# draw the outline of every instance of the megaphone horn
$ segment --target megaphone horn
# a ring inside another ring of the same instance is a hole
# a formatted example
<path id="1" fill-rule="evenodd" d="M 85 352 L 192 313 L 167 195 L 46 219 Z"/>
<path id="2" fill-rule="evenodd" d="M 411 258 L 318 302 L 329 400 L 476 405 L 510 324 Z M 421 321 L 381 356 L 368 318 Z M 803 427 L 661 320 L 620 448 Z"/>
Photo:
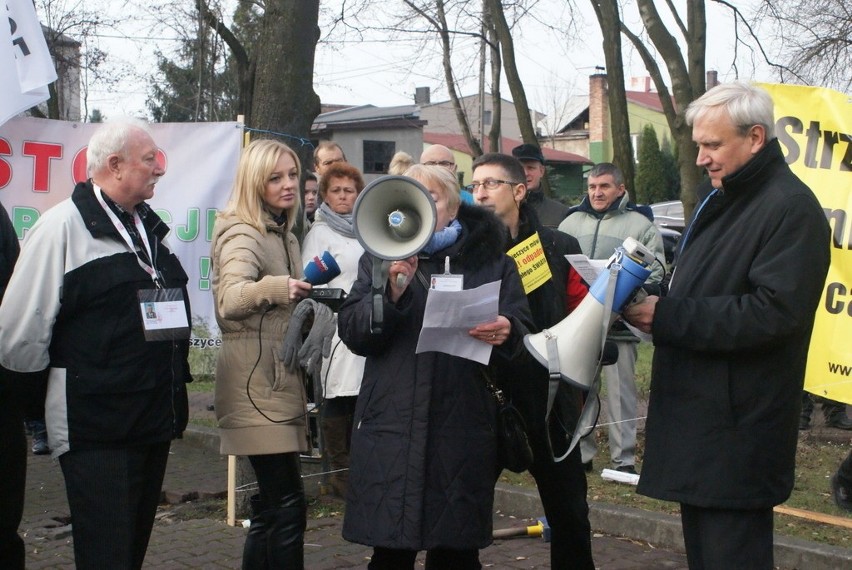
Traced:
<path id="1" fill-rule="evenodd" d="M 384 276 L 382 270 L 382 260 L 400 260 L 413 256 L 426 246 L 433 234 L 437 218 L 436 206 L 427 189 L 414 179 L 403 176 L 384 176 L 373 181 L 359 194 L 353 209 L 353 230 L 359 242 L 372 257 L 372 306 L 371 329 L 373 333 L 380 334 L 383 324 L 383 308 Z"/>
<path id="2" fill-rule="evenodd" d="M 554 326 L 539 333 L 526 335 L 524 341 L 526 348 L 543 366 L 548 367 L 548 357 L 547 344 L 549 339 L 555 338 L 558 355 L 559 372 L 563 380 L 584 390 L 589 390 L 593 384 L 603 343 L 602 332 L 608 330 L 623 309 L 633 298 L 636 291 L 647 279 L 651 272 L 645 260 L 628 254 L 624 248 L 619 248 L 613 262 L 621 264 L 617 272 L 610 313 L 606 314 L 606 299 L 611 270 L 602 271 L 590 289 L 589 293 L 573 312 Z M 629 243 L 630 248 L 636 247 L 634 243 Z"/>
<path id="3" fill-rule="evenodd" d="M 403 176 L 383 176 L 370 183 L 358 196 L 353 209 L 353 226 L 356 237 L 365 250 L 377 258 L 385 260 L 398 260 L 407 258 L 417 253 L 427 244 L 433 233 L 437 217 L 435 205 L 427 189 L 414 179 Z"/>

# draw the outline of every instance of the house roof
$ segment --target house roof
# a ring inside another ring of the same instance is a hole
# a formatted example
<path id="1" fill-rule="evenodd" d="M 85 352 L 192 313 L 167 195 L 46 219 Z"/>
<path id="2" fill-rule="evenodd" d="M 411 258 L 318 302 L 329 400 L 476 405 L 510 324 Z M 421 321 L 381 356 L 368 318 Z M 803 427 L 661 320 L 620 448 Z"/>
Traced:
<path id="1" fill-rule="evenodd" d="M 663 114 L 663 108 L 661 102 L 659 93 L 654 91 L 627 91 L 625 92 L 628 103 L 632 103 Z M 672 102 L 674 105 L 674 100 L 672 97 Z"/>
<path id="2" fill-rule="evenodd" d="M 327 123 L 361 121 L 367 120 L 386 119 L 395 119 L 404 117 L 419 118 L 419 108 L 415 105 L 407 105 L 387 107 L 379 107 L 368 105 L 355 106 L 331 111 L 318 115 L 315 120 L 316 123 Z"/>
<path id="3" fill-rule="evenodd" d="M 472 154 L 469 146 L 463 135 L 440 133 L 423 132 L 423 142 L 429 144 L 441 144 L 451 149 L 468 155 Z M 547 162 L 561 163 L 594 164 L 589 159 L 580 155 L 544 147 L 542 147 L 542 151 Z M 514 139 L 506 137 L 502 137 L 501 142 L 501 147 L 506 152 L 510 152 L 513 147 L 523 144 L 521 140 Z"/>
<path id="4" fill-rule="evenodd" d="M 373 105 L 362 105 L 337 109 L 320 114 L 314 120 L 310 131 L 315 133 L 332 129 L 392 127 L 394 128 L 408 126 L 419 128 L 427 123 L 419 118 L 419 107 L 415 105 L 409 105 L 386 107 L 377 107 Z"/>
<path id="5" fill-rule="evenodd" d="M 660 113 L 664 112 L 661 102 L 659 93 L 655 91 L 628 91 L 625 92 L 627 102 Z M 562 124 L 563 126 L 556 132 L 561 133 L 571 130 L 571 124 L 575 122 L 579 117 L 588 111 L 589 105 L 588 96 L 584 96 L 584 105 L 577 105 L 575 101 L 565 114 L 566 119 Z M 672 103 L 676 106 L 673 96 Z"/>

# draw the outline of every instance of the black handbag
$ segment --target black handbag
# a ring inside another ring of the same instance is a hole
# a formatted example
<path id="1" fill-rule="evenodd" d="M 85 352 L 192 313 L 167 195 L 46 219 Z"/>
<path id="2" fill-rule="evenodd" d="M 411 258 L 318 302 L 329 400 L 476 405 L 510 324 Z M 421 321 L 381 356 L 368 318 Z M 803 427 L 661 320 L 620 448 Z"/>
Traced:
<path id="1" fill-rule="evenodd" d="M 528 469 L 532 463 L 533 456 L 526 431 L 526 424 L 519 410 L 505 399 L 502 391 L 492 381 L 483 369 L 482 373 L 488 388 L 494 397 L 498 405 L 497 422 L 497 448 L 499 465 L 515 473 L 520 473 Z"/>

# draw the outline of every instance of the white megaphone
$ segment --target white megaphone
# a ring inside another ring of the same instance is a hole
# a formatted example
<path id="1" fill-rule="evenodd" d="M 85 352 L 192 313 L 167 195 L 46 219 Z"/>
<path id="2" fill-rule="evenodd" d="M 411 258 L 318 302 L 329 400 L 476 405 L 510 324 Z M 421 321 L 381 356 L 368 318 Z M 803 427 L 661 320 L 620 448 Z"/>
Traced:
<path id="1" fill-rule="evenodd" d="M 557 375 L 563 380 L 588 392 L 584 406 L 572 435 L 568 450 L 560 457 L 554 457 L 554 461 L 560 461 L 567 457 L 583 437 L 594 428 L 600 410 L 598 370 L 607 332 L 622 310 L 636 297 L 637 291 L 647 279 L 651 272 L 649 267 L 655 260 L 653 253 L 633 238 L 628 237 L 607 263 L 607 269 L 601 272 L 590 289 L 589 293 L 572 313 L 553 327 L 536 334 L 525 335 L 524 341 L 526 348 L 550 373 L 552 381 Z"/>
<path id="2" fill-rule="evenodd" d="M 373 257 L 372 282 L 373 310 L 372 319 L 372 332 L 380 333 L 383 320 L 383 297 L 384 281 L 382 266 L 384 260 L 401 260 L 416 254 L 426 246 L 434 232 L 437 216 L 435 204 L 427 189 L 414 179 L 403 176 L 384 176 L 373 181 L 359 194 L 353 209 L 353 230 L 360 244 Z"/>
<path id="3" fill-rule="evenodd" d="M 654 260 L 654 254 L 630 236 L 609 260 L 606 270 L 602 271 L 579 306 L 568 316 L 554 326 L 539 333 L 526 335 L 524 341 L 526 348 L 541 364 L 550 369 L 549 360 L 558 365 L 558 372 L 563 380 L 584 390 L 590 390 L 597 373 L 598 363 L 607 332 L 622 310 L 634 297 L 637 290 L 647 279 L 651 272 L 648 267 Z"/>

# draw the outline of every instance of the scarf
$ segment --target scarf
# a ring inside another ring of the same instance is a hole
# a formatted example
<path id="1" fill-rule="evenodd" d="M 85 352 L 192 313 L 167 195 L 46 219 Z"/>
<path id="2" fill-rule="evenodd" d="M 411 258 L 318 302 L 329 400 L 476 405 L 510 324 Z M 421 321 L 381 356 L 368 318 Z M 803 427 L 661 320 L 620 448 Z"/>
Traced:
<path id="1" fill-rule="evenodd" d="M 353 230 L 352 214 L 337 214 L 324 202 L 322 202 L 316 212 L 315 217 L 316 221 L 323 221 L 335 232 L 345 237 L 352 238 L 356 237 Z"/>
<path id="2" fill-rule="evenodd" d="M 454 219 L 449 225 L 440 231 L 434 233 L 428 243 L 423 249 L 424 252 L 430 255 L 447 247 L 455 243 L 459 236 L 461 229 L 461 225 L 458 220 Z"/>

